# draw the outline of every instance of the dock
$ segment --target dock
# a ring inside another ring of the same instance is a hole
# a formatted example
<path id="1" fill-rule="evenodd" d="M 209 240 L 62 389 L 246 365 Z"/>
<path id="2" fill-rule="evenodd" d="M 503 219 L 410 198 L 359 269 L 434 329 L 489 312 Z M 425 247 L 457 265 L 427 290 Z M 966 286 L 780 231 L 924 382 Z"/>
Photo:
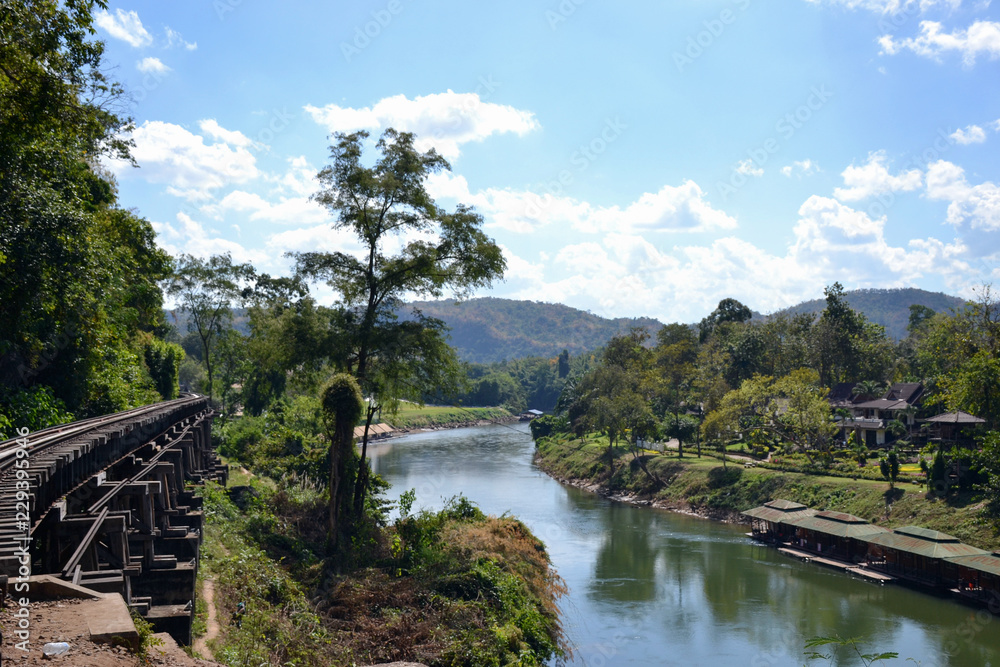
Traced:
<path id="1" fill-rule="evenodd" d="M 862 565 L 854 564 L 822 557 L 809 553 L 786 547 L 779 547 L 778 551 L 786 555 L 802 560 L 845 572 L 882 584 L 895 582 L 897 578 L 869 570 Z"/>

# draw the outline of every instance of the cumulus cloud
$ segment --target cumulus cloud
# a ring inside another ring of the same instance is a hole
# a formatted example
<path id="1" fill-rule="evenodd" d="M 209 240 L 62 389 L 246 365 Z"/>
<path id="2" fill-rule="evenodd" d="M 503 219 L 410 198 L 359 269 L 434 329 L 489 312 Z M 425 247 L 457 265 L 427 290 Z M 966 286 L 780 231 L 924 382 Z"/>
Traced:
<path id="1" fill-rule="evenodd" d="M 165 27 L 164 29 L 166 40 L 166 48 L 181 47 L 187 50 L 192 51 L 197 49 L 197 43 L 184 40 L 181 34 L 169 27 Z"/>
<path id="2" fill-rule="evenodd" d="M 238 262 L 250 262 L 259 268 L 274 266 L 269 255 L 258 250 L 249 249 L 234 241 L 221 237 L 217 231 L 208 229 L 185 212 L 178 212 L 175 223 L 152 222 L 152 226 L 157 235 L 158 244 L 171 255 L 190 254 L 201 258 L 228 253 Z"/>
<path id="3" fill-rule="evenodd" d="M 255 145 L 253 141 L 241 132 L 228 130 L 224 128 L 214 119 L 207 119 L 199 121 L 199 127 L 204 134 L 211 138 L 228 144 L 234 146 L 244 148 L 250 148 Z"/>
<path id="4" fill-rule="evenodd" d="M 158 58 L 152 57 L 146 57 L 136 63 L 136 66 L 139 71 L 144 73 L 163 74 L 168 72 L 172 69 L 163 63 Z"/>
<path id="5" fill-rule="evenodd" d="M 738 173 L 749 176 L 760 177 L 764 176 L 764 170 L 757 165 L 752 159 L 746 159 L 739 162 L 735 170 Z"/>
<path id="6" fill-rule="evenodd" d="M 476 207 L 485 217 L 489 226 L 519 233 L 529 233 L 547 225 L 564 225 L 586 234 L 605 231 L 700 232 L 737 228 L 737 221 L 726 213 L 712 207 L 699 185 L 689 180 L 678 186 L 665 185 L 657 193 L 645 193 L 627 206 L 599 206 L 565 196 L 510 189 L 489 189 L 472 193 L 464 177 L 437 173 L 428 182 L 428 189 L 435 198 L 447 198 Z"/>
<path id="7" fill-rule="evenodd" d="M 811 4 L 837 6 L 852 10 L 862 9 L 881 14 L 893 14 L 908 11 L 914 11 L 925 12 L 937 7 L 941 7 L 950 10 L 958 9 L 961 5 L 962 0 L 805 0 Z"/>
<path id="8" fill-rule="evenodd" d="M 969 185 L 963 168 L 944 160 L 940 160 L 928 166 L 927 175 L 927 195 L 929 199 L 946 201 L 950 202 L 947 214 L 947 223 L 957 226 L 967 223 L 971 229 L 994 231 L 1000 229 L 1000 186 L 989 181 L 976 185 Z"/>
<path id="9" fill-rule="evenodd" d="M 97 12 L 94 16 L 95 23 L 113 38 L 121 40 L 136 48 L 149 46 L 153 40 L 151 35 L 144 27 L 136 11 L 125 11 L 119 8 L 115 11 L 114 15 L 103 9 Z"/>
<path id="10" fill-rule="evenodd" d="M 981 55 L 993 60 L 1000 58 L 1000 23 L 980 20 L 975 22 L 967 29 L 944 33 L 941 22 L 929 21 L 922 21 L 920 25 L 920 36 L 896 40 L 892 35 L 884 35 L 878 39 L 883 55 L 894 55 L 904 50 L 908 50 L 918 55 L 937 60 L 945 53 L 956 52 L 961 54 L 964 64 L 971 67 Z"/>
<path id="11" fill-rule="evenodd" d="M 787 165 L 781 168 L 781 173 L 787 177 L 797 176 L 800 178 L 804 176 L 809 176 L 819 172 L 820 168 L 815 162 L 810 159 L 800 161 L 794 161 L 791 165 Z"/>
<path id="12" fill-rule="evenodd" d="M 889 173 L 887 156 L 884 151 L 870 153 L 866 163 L 860 166 L 852 165 L 846 168 L 842 173 L 845 187 L 835 189 L 834 196 L 842 201 L 857 201 L 889 192 L 910 191 L 918 189 L 922 183 L 922 173 L 918 168 L 895 175 Z"/>
<path id="13" fill-rule="evenodd" d="M 956 142 L 961 145 L 966 145 L 986 142 L 986 133 L 982 127 L 975 125 L 970 125 L 963 129 L 959 129 L 949 136 Z"/>
<path id="14" fill-rule="evenodd" d="M 165 183 L 172 194 L 195 200 L 208 198 L 210 192 L 227 185 L 243 183 L 259 176 L 255 159 L 242 139 L 237 138 L 237 145 L 231 145 L 224 140 L 209 144 L 200 136 L 178 125 L 160 121 L 146 121 L 131 133 L 135 145 L 131 152 L 140 169 L 134 173 L 152 183 Z M 111 167 L 119 176 L 132 175 L 132 168 L 124 162 L 110 162 Z M 224 137 L 227 131 L 212 125 L 213 121 L 205 126 L 216 132 L 215 138 Z M 212 137 L 211 132 L 203 130 Z"/>
<path id="15" fill-rule="evenodd" d="M 403 95 L 385 98 L 370 107 L 359 108 L 341 107 L 333 103 L 324 107 L 306 106 L 305 110 L 313 119 L 331 132 L 351 132 L 365 129 L 377 134 L 389 127 L 415 133 L 417 138 L 416 147 L 423 152 L 433 147 L 442 155 L 451 159 L 459 157 L 462 144 L 481 141 L 494 134 L 511 133 L 523 135 L 540 127 L 533 113 L 516 109 L 510 106 L 483 101 L 476 93 L 448 92 L 416 97 L 412 100 Z"/>

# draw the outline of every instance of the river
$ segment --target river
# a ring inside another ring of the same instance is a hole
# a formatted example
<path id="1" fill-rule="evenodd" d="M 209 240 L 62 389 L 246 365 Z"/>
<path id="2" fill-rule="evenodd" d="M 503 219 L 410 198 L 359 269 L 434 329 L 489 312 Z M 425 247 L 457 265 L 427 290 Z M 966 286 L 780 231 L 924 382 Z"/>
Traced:
<path id="1" fill-rule="evenodd" d="M 924 667 L 1000 667 L 1000 624 L 987 613 L 899 586 L 881 586 L 787 557 L 745 538 L 746 526 L 733 526 L 666 511 L 617 503 L 554 481 L 532 463 L 534 447 L 526 424 L 417 433 L 370 447 L 374 469 L 392 484 L 391 496 L 415 487 L 418 508 L 439 509 L 449 497 L 462 493 L 489 514 L 509 513 L 521 519 L 546 545 L 554 566 L 570 590 L 560 603 L 563 625 L 574 655 L 569 664 L 593 667 L 608 665 L 742 665 L 757 667 L 807 664 L 803 645 L 814 636 L 861 637 L 863 649 L 899 652 L 900 658 L 885 664 L 912 664 L 911 657 Z M 862 665 L 857 656 L 841 649 L 832 662 L 818 661 L 809 664 Z"/>

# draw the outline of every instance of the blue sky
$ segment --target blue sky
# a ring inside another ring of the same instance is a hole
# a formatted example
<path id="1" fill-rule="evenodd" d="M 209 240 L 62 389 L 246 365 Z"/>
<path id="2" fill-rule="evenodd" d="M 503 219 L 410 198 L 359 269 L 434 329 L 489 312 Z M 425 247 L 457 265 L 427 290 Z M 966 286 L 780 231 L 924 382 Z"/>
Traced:
<path id="1" fill-rule="evenodd" d="M 605 316 L 651 316 L 666 321 L 697 321 L 728 296 L 766 313 L 822 294 L 823 287 L 839 280 L 848 288 L 913 286 L 971 297 L 973 288 L 996 279 L 1000 236 L 1000 10 L 987 0 L 679 0 L 668 2 L 573 0 L 512 0 L 502 3 L 395 0 L 284 3 L 237 0 L 121 1 L 98 15 L 98 36 L 107 42 L 106 60 L 129 91 L 138 169 L 114 163 L 122 201 L 152 221 L 164 249 L 205 256 L 226 251 L 273 274 L 288 273 L 287 251 L 356 248 L 349 235 L 332 229 L 329 215 L 310 201 L 333 132 L 366 129 L 376 138 L 385 127 L 415 132 L 422 148 L 434 147 L 451 161 L 452 172 L 434 177 L 427 186 L 442 205 L 473 204 L 508 258 L 507 278 L 484 295 L 564 303 Z"/>

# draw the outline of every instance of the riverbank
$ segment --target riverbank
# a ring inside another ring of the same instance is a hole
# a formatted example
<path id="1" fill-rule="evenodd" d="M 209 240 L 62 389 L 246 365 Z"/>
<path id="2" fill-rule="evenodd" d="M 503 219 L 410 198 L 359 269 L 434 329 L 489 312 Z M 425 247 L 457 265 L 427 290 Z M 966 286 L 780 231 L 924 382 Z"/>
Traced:
<path id="1" fill-rule="evenodd" d="M 518 420 L 517 416 L 502 407 L 468 407 L 436 406 L 419 406 L 415 404 L 404 404 L 397 413 L 386 419 L 396 430 L 403 433 L 418 430 L 432 430 L 460 428 L 498 423 L 510 423 Z"/>
<path id="2" fill-rule="evenodd" d="M 406 659 L 433 666 L 509 664 L 539 665 L 564 651 L 556 601 L 565 591 L 541 542 L 516 518 L 486 516 L 464 498 L 453 498 L 442 511 L 405 515 L 389 526 L 368 528 L 357 537 L 357 560 L 349 566 L 333 567 L 323 558 L 325 504 L 321 491 L 308 485 L 291 485 L 261 476 L 234 472 L 229 490 L 210 484 L 205 489 L 205 540 L 200 578 L 212 577 L 219 632 L 209 646 L 215 658 L 224 664 L 294 664 L 306 667 L 386 663 Z M 246 602 L 246 611 L 237 625 L 234 614 L 238 602 Z M 198 606 L 198 615 L 207 622 L 208 609 Z"/>
<path id="3" fill-rule="evenodd" d="M 664 454 L 647 453 L 639 459 L 622 447 L 615 450 L 615 471 L 612 476 L 607 458 L 607 440 L 593 435 L 582 439 L 556 435 L 539 439 L 536 444 L 535 462 L 545 472 L 559 481 L 620 501 L 666 509 L 728 522 L 742 521 L 739 513 L 777 498 L 784 498 L 818 509 L 846 512 L 890 528 L 908 525 L 917 525 L 954 535 L 964 542 L 988 550 L 1000 549 L 1000 541 L 994 531 L 979 520 L 979 505 L 969 492 L 954 493 L 945 499 L 938 498 L 911 484 L 900 484 L 890 493 L 886 482 L 820 476 L 745 467 L 741 464 L 706 457 L 698 458 L 692 451 L 681 460 L 673 453 Z"/>

